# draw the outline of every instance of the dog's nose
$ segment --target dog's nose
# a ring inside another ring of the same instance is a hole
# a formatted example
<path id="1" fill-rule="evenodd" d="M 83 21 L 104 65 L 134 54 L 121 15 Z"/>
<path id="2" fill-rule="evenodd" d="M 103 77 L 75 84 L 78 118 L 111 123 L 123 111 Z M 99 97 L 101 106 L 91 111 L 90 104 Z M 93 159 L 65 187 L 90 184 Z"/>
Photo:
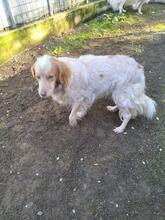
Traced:
<path id="1" fill-rule="evenodd" d="M 46 97 L 47 93 L 46 95 L 46 92 L 41 92 L 40 95 L 42 97 Z"/>

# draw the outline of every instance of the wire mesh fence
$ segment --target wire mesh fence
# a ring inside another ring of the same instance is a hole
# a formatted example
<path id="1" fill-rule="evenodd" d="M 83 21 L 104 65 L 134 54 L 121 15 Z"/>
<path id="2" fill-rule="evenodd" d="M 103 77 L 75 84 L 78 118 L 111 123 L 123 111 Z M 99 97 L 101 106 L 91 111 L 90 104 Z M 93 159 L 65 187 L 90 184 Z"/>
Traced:
<path id="1" fill-rule="evenodd" d="M 58 12 L 66 10 L 71 8 L 79 4 L 88 3 L 88 0 L 0 0 L 0 30 L 3 30 L 17 27 L 19 26 L 30 22 L 35 21 L 43 17 L 52 15 Z"/>

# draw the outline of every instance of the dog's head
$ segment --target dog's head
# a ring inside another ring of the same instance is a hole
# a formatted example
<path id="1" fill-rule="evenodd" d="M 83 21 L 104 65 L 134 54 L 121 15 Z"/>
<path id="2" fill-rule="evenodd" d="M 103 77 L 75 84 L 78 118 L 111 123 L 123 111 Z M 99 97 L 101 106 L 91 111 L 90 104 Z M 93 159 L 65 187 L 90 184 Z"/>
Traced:
<path id="1" fill-rule="evenodd" d="M 39 86 L 39 95 L 42 97 L 48 97 L 60 92 L 61 91 L 65 91 L 66 87 L 67 88 L 70 77 L 70 71 L 68 67 L 62 62 L 50 56 L 46 55 L 39 57 L 32 67 L 31 69 L 33 77 L 38 80 Z"/>

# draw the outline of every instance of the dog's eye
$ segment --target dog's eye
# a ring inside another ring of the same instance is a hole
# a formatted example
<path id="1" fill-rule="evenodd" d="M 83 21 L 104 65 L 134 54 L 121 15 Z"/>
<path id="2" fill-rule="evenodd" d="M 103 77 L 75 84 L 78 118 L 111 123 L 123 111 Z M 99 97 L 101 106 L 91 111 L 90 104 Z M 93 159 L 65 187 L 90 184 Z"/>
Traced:
<path id="1" fill-rule="evenodd" d="M 50 75 L 46 78 L 50 79 L 53 79 L 53 75 Z"/>

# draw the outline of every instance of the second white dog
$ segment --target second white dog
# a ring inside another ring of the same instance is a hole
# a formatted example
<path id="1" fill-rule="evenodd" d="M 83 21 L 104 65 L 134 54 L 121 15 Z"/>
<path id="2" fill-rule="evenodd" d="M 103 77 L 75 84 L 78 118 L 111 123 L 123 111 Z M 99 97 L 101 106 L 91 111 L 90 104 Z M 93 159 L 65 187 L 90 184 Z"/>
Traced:
<path id="1" fill-rule="evenodd" d="M 155 102 L 145 94 L 145 80 L 143 67 L 132 58 L 124 55 L 106 56 L 83 55 L 78 58 L 73 58 L 61 57 L 57 58 L 46 55 L 38 58 L 36 62 L 32 67 L 32 75 L 38 80 L 39 86 L 39 95 L 42 97 L 46 97 L 51 96 L 56 101 L 61 104 L 70 105 L 72 109 L 69 118 L 70 125 L 75 126 L 78 120 L 82 118 L 87 112 L 96 99 L 105 96 L 112 94 L 112 96 L 115 106 L 107 106 L 108 111 L 114 111 L 119 110 L 119 114 L 122 119 L 122 124 L 113 130 L 117 133 L 123 132 L 130 119 L 135 117 L 138 115 L 143 115 L 150 119 L 153 117 L 156 111 L 155 106 Z"/>
<path id="2" fill-rule="evenodd" d="M 141 14 L 142 14 L 142 7 L 146 2 L 146 4 L 149 3 L 150 0 L 107 0 L 110 5 L 114 11 L 119 11 L 119 13 L 126 12 L 126 10 L 124 10 L 124 6 L 125 4 L 132 5 L 132 6 L 134 10 L 138 10 L 138 13 Z"/>

